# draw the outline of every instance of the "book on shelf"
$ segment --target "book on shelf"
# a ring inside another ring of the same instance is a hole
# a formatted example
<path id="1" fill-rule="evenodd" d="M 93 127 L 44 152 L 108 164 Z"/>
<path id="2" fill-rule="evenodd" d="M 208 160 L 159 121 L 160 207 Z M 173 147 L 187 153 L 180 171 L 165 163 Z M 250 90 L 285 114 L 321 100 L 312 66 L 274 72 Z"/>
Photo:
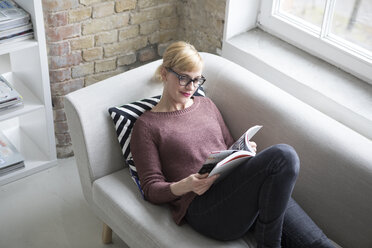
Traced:
<path id="1" fill-rule="evenodd" d="M 2 132 L 0 130 L 0 176 L 1 176 L 14 171 L 25 167 L 24 163 L 24 159 L 22 155 L 16 148 Z"/>
<path id="2" fill-rule="evenodd" d="M 7 37 L 0 38 L 0 44 L 2 44 L 12 42 L 20 41 L 28 39 L 32 39 L 34 37 L 33 30 L 29 30 L 19 33 L 7 36 Z"/>
<path id="3" fill-rule="evenodd" d="M 23 98 L 1 74 L 0 76 L 0 111 L 6 109 L 11 108 L 9 107 L 23 106 Z"/>
<path id="4" fill-rule="evenodd" d="M 5 39 L 9 37 L 11 37 L 22 33 L 29 32 L 33 32 L 33 28 L 31 23 L 28 23 L 28 24 L 21 26 L 5 30 L 0 31 L 0 40 Z"/>
<path id="5" fill-rule="evenodd" d="M 0 31 L 10 29 L 28 24 L 30 20 L 30 14 L 28 13 L 17 5 L 13 0 L 0 0 Z"/>
<path id="6" fill-rule="evenodd" d="M 0 44 L 9 43 L 23 40 L 28 39 L 33 39 L 34 35 L 32 24 L 30 20 L 30 14 L 21 8 L 12 0 L 0 0 Z"/>
<path id="7" fill-rule="evenodd" d="M 28 32 L 26 33 L 33 32 L 32 25 L 32 23 L 28 23 L 28 24 L 14 28 L 9 29 L 1 31 L 0 32 L 0 40 L 9 38 L 10 37 L 23 33 Z"/>
<path id="8" fill-rule="evenodd" d="M 263 127 L 261 125 L 257 125 L 250 128 L 230 147 L 226 150 L 219 151 L 215 151 L 211 152 L 202 167 L 198 173 L 200 174 L 209 173 L 208 177 L 218 174 L 220 175 L 217 181 L 221 179 L 230 173 L 234 169 L 250 158 L 256 155 L 255 151 L 252 147 L 250 143 L 251 138 Z"/>

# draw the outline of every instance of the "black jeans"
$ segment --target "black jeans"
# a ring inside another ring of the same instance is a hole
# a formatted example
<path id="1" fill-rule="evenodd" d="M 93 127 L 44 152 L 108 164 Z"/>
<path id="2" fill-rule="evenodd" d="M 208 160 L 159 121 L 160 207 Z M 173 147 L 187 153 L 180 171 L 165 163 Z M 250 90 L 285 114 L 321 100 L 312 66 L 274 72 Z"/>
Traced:
<path id="1" fill-rule="evenodd" d="M 328 239 L 310 218 L 291 197 L 292 192 L 299 172 L 299 157 L 290 145 L 280 144 L 268 148 L 238 167 L 228 176 L 212 186 L 205 194 L 196 197 L 189 206 L 185 219 L 197 231 L 207 236 L 220 240 L 231 240 L 239 238 L 246 234 L 249 230 L 253 231 L 259 247 L 294 247 L 298 248 L 305 247 L 333 247 Z"/>

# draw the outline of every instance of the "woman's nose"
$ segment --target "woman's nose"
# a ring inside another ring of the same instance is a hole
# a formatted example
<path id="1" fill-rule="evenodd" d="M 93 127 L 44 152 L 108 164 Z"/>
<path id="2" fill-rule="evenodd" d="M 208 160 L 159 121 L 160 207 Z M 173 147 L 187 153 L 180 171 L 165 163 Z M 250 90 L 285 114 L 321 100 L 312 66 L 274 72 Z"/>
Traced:
<path id="1" fill-rule="evenodd" d="M 195 88 L 194 81 L 191 80 L 186 86 L 186 88 L 190 89 L 194 89 Z"/>

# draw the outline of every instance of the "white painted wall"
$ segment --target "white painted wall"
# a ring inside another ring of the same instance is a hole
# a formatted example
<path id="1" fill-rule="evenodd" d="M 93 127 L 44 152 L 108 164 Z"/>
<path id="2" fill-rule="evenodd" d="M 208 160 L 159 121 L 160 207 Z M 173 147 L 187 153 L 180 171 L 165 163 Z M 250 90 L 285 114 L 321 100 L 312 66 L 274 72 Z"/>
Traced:
<path id="1" fill-rule="evenodd" d="M 224 36 L 224 41 L 229 39 L 236 35 L 247 31 L 256 27 L 257 17 L 260 5 L 260 0 L 228 0 L 226 7 L 225 19 Z"/>

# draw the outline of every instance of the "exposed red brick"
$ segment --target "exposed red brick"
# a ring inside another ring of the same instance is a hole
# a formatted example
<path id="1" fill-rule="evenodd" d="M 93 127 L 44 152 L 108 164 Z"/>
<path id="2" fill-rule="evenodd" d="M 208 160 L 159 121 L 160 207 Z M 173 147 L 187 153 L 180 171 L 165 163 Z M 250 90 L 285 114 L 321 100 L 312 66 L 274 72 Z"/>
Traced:
<path id="1" fill-rule="evenodd" d="M 65 69 L 54 70 L 50 70 L 50 80 L 52 83 L 56 82 L 60 82 L 71 79 L 71 69 L 69 68 L 63 68 Z"/>
<path id="2" fill-rule="evenodd" d="M 52 101 L 53 109 L 57 109 L 64 108 L 64 96 L 58 96 L 52 95 Z"/>
<path id="3" fill-rule="evenodd" d="M 57 96 L 63 96 L 69 93 L 79 89 L 83 87 L 84 83 L 84 80 L 82 79 L 72 79 L 74 80 L 64 81 L 66 82 L 55 83 L 51 84 L 51 89 L 52 95 Z"/>
<path id="4" fill-rule="evenodd" d="M 58 145 L 62 145 L 62 146 L 71 144 L 71 138 L 69 133 L 55 133 L 56 143 Z"/>
<path id="5" fill-rule="evenodd" d="M 53 110 L 54 121 L 66 121 L 67 119 L 66 120 L 66 115 L 64 109 L 57 109 Z"/>
<path id="6" fill-rule="evenodd" d="M 43 8 L 45 11 L 50 12 L 54 12 L 58 11 L 65 10 L 78 7 L 79 3 L 79 1 L 77 0 L 42 0 Z"/>
<path id="7" fill-rule="evenodd" d="M 58 13 L 49 13 L 47 16 L 47 20 L 49 28 L 50 27 L 54 27 L 63 26 L 68 24 L 68 16 L 67 12 L 60 12 Z"/>
<path id="8" fill-rule="evenodd" d="M 139 52 L 139 59 L 141 62 L 145 62 L 156 58 L 156 53 L 154 49 L 155 48 L 149 47 Z"/>
<path id="9" fill-rule="evenodd" d="M 64 42 L 54 43 L 49 43 L 48 46 L 49 56 L 59 56 L 66 55 L 70 53 L 70 46 L 68 41 L 62 41 Z"/>
<path id="10" fill-rule="evenodd" d="M 67 121 L 56 121 L 58 122 L 54 122 L 55 132 L 56 133 L 67 133 L 68 131 L 68 126 Z"/>
<path id="11" fill-rule="evenodd" d="M 81 53 L 80 52 L 78 53 L 74 53 L 63 56 L 51 56 L 50 59 L 50 69 L 57 69 L 64 68 L 77 65 L 82 61 Z"/>
<path id="12" fill-rule="evenodd" d="M 77 24 L 73 24 L 65 26 L 57 27 L 51 27 L 47 28 L 47 39 L 49 42 L 53 42 L 60 41 L 70 38 L 76 37 L 80 35 L 81 33 L 81 26 L 78 22 Z"/>

